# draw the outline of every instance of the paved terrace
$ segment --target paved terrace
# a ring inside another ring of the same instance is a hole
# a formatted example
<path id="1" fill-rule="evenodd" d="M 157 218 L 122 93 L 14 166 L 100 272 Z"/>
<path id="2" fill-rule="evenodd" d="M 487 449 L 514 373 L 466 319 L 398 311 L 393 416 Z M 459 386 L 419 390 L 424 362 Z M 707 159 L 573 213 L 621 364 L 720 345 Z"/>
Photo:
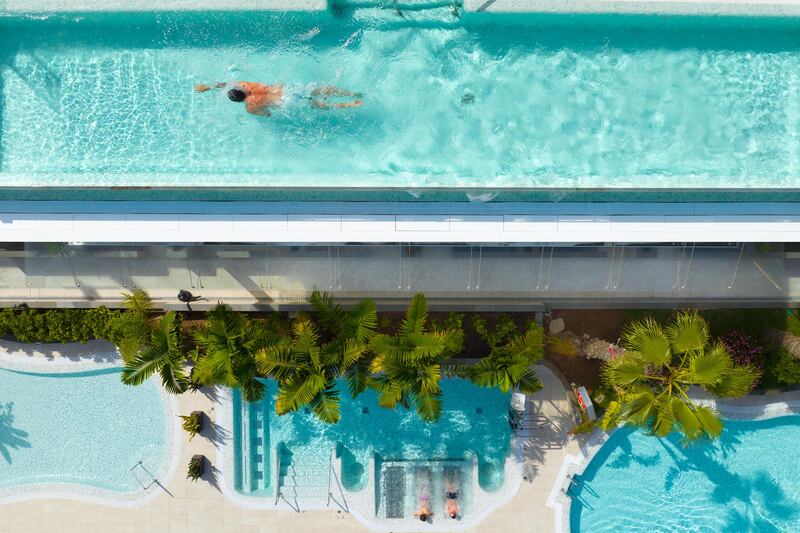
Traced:
<path id="1" fill-rule="evenodd" d="M 784 303 L 800 298 L 798 247 L 781 243 L 800 241 L 800 204 L 582 204 L 560 203 L 416 204 L 412 203 L 80 202 L 0 202 L 0 302 L 6 305 L 24 302 L 38 306 L 119 304 L 120 292 L 138 286 L 146 289 L 163 305 L 176 305 L 175 294 L 185 288 L 209 299 L 196 305 L 200 309 L 220 299 L 242 307 L 273 307 L 304 300 L 314 288 L 336 292 L 340 298 L 376 297 L 404 301 L 415 291 L 424 291 L 435 300 L 454 299 L 484 306 L 556 302 L 624 303 L 645 300 L 673 305 L 731 302 L 750 304 Z"/>
<path id="2" fill-rule="evenodd" d="M 128 509 L 66 500 L 40 500 L 0 505 L 0 533 L 124 533 L 308 533 L 326 531 L 341 533 L 359 533 L 369 531 L 352 516 L 332 510 L 328 511 L 252 510 L 239 507 L 226 500 L 216 484 L 221 473 L 212 468 L 212 472 L 194 484 L 185 479 L 185 467 L 192 455 L 203 454 L 214 464 L 216 457 L 215 442 L 220 436 L 215 434 L 214 426 L 216 403 L 212 392 L 178 395 L 179 410 L 183 415 L 195 410 L 204 410 L 212 423 L 207 420 L 204 432 L 190 442 L 185 432 L 181 431 L 179 464 L 174 479 L 164 480 L 167 491 L 140 507 Z M 543 448 L 535 444 L 526 447 L 524 469 L 530 481 L 524 482 L 512 501 L 493 513 L 476 528 L 468 531 L 484 533 L 546 533 L 557 531 L 560 518 L 546 503 L 566 457 L 578 453 L 578 445 L 564 433 L 555 436 L 564 446 Z M 540 365 L 536 370 L 544 385 L 544 389 L 529 399 L 533 407 L 564 429 L 571 427 L 571 409 L 568 391 L 561 379 L 547 367 Z M 62 352 L 72 359 L 81 349 L 71 345 L 65 349 L 59 347 L 22 345 L 25 351 L 17 353 L 19 357 L 51 357 L 54 363 L 63 364 Z M 13 356 L 19 345 L 0 344 L 3 357 Z"/>

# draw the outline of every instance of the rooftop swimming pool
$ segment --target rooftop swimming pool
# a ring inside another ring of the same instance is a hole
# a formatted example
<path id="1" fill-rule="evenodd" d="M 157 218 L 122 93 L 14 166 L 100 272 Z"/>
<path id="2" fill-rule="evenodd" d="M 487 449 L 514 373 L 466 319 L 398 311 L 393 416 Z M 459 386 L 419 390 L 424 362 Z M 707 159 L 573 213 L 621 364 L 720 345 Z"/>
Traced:
<path id="1" fill-rule="evenodd" d="M 327 187 L 422 189 L 442 188 L 800 188 L 800 21 L 762 18 L 522 15 L 451 15 L 448 8 L 409 11 L 400 16 L 390 9 L 345 8 L 323 13 L 218 12 L 210 13 L 114 13 L 0 17 L 0 186 L 48 186 Z M 362 108 L 333 111 L 313 109 L 301 98 L 267 118 L 249 115 L 221 91 L 194 93 L 193 84 L 237 80 L 282 84 L 302 96 L 316 86 L 329 84 L 364 93 Z"/>
<path id="2" fill-rule="evenodd" d="M 121 384 L 118 369 L 101 370 L 88 372 L 51 374 L 14 371 L 0 368 L 0 496 L 39 491 L 54 492 L 68 496 L 77 493 L 106 496 L 120 493 L 128 502 L 165 470 L 170 438 L 167 433 L 168 423 L 165 399 L 154 383 L 148 381 L 138 388 Z"/>
<path id="3" fill-rule="evenodd" d="M 392 410 L 379 407 L 376 394 L 368 390 L 353 400 L 346 391 L 342 391 L 341 421 L 332 426 L 318 421 L 312 413 L 305 411 L 283 416 L 276 416 L 274 402 L 276 386 L 271 380 L 267 382 L 267 394 L 262 402 L 251 404 L 242 401 L 238 390 L 232 391 L 234 476 L 233 488 L 242 495 L 261 498 L 272 506 L 280 487 L 283 498 L 325 503 L 329 489 L 338 495 L 337 482 L 329 477 L 332 457 L 341 463 L 341 486 L 348 499 L 359 493 L 370 500 L 371 517 L 394 518 L 412 518 L 416 503 L 415 492 L 422 476 L 434 492 L 431 499 L 436 514 L 442 513 L 445 480 L 452 475 L 458 475 L 462 512 L 468 512 L 475 503 L 476 491 L 492 493 L 505 484 L 505 460 L 511 452 L 511 436 L 508 421 L 508 396 L 494 389 L 479 388 L 463 380 L 447 379 L 442 382 L 444 398 L 443 413 L 439 422 L 434 424 L 421 422 L 416 413 L 400 408 Z M 371 481 L 375 492 L 370 495 L 364 494 Z"/>
<path id="4" fill-rule="evenodd" d="M 718 442 L 684 446 L 676 435 L 661 440 L 627 428 L 616 431 L 593 459 L 583 474 L 578 477 L 581 485 L 572 487 L 571 528 L 572 533 L 587 532 L 744 532 L 799 531 L 800 524 L 800 464 L 797 460 L 797 443 L 800 438 L 800 415 L 760 421 L 728 420 Z"/>

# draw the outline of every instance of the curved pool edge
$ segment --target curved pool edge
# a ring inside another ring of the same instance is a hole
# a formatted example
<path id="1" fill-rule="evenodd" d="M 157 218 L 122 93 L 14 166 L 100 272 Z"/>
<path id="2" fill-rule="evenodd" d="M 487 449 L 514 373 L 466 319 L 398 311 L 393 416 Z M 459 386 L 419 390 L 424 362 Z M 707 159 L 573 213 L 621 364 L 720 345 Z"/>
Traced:
<path id="1" fill-rule="evenodd" d="M 273 498 L 261 496 L 247 496 L 235 490 L 233 446 L 233 407 L 232 390 L 228 388 L 217 388 L 218 394 L 215 410 L 216 423 L 229 438 L 215 440 L 216 464 L 221 465 L 221 474 L 219 478 L 219 489 L 227 500 L 242 508 L 256 510 L 297 510 L 284 501 L 280 501 L 276 504 Z M 505 506 L 518 494 L 523 478 L 523 439 L 515 437 L 512 432 L 509 453 L 505 461 L 503 485 L 490 494 L 498 496 L 492 505 L 476 513 L 468 519 L 457 522 L 435 522 L 426 525 L 425 531 L 463 531 L 473 529 L 481 523 L 491 513 Z M 349 512 L 361 525 L 373 531 L 398 532 L 410 532 L 419 531 L 419 527 L 406 524 L 388 524 L 370 518 L 356 508 L 350 507 Z M 332 502 L 330 506 L 312 505 L 304 504 L 302 511 L 337 511 L 341 509 Z M 374 483 L 374 477 L 370 476 L 367 487 L 350 495 L 369 492 Z M 335 473 L 341 480 L 341 466 L 337 460 L 335 464 Z"/>
<path id="2" fill-rule="evenodd" d="M 170 485 L 176 473 L 180 456 L 180 426 L 175 422 L 179 412 L 178 398 L 164 390 L 156 374 L 150 379 L 155 385 L 165 413 L 167 449 L 164 461 L 154 478 L 159 482 L 152 484 L 149 488 L 131 492 L 118 492 L 72 483 L 39 483 L 23 485 L 0 490 L 0 506 L 27 501 L 48 499 L 69 500 L 114 507 L 131 508 L 141 506 L 153 500 Z M 84 353 L 85 357 L 73 358 L 52 358 L 41 355 L 34 355 L 20 350 L 8 351 L 8 342 L 4 341 L 0 348 L 0 369 L 37 374 L 69 374 L 116 369 L 121 368 L 121 357 L 115 348 L 109 352 L 108 343 L 101 343 L 35 344 L 11 343 L 18 348 L 29 347 L 76 350 L 89 347 Z"/>
<path id="3" fill-rule="evenodd" d="M 775 394 L 761 395 L 750 395 L 737 399 L 723 399 L 719 400 L 705 396 L 694 395 L 693 400 L 697 403 L 717 410 L 723 418 L 734 420 L 766 420 L 800 414 L 800 389 Z M 556 521 L 554 531 L 558 533 L 571 532 L 571 499 L 560 492 L 568 489 L 569 483 L 567 476 L 581 475 L 613 434 L 624 426 L 619 426 L 608 433 L 598 428 L 585 439 L 579 441 L 581 450 L 580 455 L 569 455 L 565 458 L 561 469 L 551 490 L 548 505 L 556 511 Z"/>

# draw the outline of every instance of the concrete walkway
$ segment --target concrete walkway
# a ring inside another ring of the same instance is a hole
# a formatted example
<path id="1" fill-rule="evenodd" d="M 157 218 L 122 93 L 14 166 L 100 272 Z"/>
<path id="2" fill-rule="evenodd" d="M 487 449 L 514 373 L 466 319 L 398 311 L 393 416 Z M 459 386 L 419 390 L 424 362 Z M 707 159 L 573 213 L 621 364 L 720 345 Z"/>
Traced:
<path id="1" fill-rule="evenodd" d="M 342 533 L 369 531 L 351 516 L 334 510 L 303 512 L 243 509 L 227 501 L 216 485 L 221 474 L 214 464 L 201 481 L 193 483 L 184 478 L 186 467 L 192 454 L 204 454 L 212 463 L 216 458 L 214 439 L 220 437 L 215 434 L 216 403 L 212 390 L 178 396 L 179 410 L 183 415 L 198 409 L 204 411 L 212 423 L 207 422 L 203 434 L 189 442 L 185 433 L 181 431 L 181 448 L 177 472 L 172 480 L 164 480 L 168 492 L 137 508 L 117 508 L 76 501 L 60 500 L 36 500 L 0 506 L 0 533 L 52 533 L 115 533 L 119 532 L 188 533 L 296 533 L 336 531 Z M 484 533 L 529 532 L 554 532 L 555 517 L 553 510 L 544 506 L 565 456 L 577 452 L 577 444 L 562 431 L 555 430 L 547 448 L 533 444 L 525 451 L 525 470 L 530 481 L 523 481 L 520 490 L 510 503 L 489 515 L 475 530 Z M 546 388 L 528 400 L 560 428 L 571 428 L 569 394 L 561 379 L 549 368 L 541 365 L 536 369 Z M 25 358 L 41 356 L 25 354 Z M 58 351 L 48 347 L 47 352 Z"/>

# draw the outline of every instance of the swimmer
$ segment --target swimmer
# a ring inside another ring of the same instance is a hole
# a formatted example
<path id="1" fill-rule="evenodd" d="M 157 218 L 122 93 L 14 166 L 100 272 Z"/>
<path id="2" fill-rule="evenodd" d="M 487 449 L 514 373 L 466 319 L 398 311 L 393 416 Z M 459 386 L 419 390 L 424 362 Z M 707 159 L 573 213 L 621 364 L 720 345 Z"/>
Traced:
<path id="1" fill-rule="evenodd" d="M 324 86 L 312 89 L 308 96 L 287 94 L 283 84 L 277 84 L 271 85 L 254 82 L 246 82 L 240 81 L 230 85 L 222 82 L 211 85 L 199 84 L 194 86 L 194 90 L 198 92 L 205 92 L 214 89 L 222 89 L 230 87 L 226 94 L 232 102 L 244 102 L 247 112 L 254 115 L 271 116 L 270 108 L 281 107 L 294 96 L 309 101 L 311 107 L 318 109 L 339 109 L 359 107 L 362 103 L 362 94 L 331 86 Z M 349 101 L 341 102 L 328 101 L 334 98 L 349 98 Z"/>

